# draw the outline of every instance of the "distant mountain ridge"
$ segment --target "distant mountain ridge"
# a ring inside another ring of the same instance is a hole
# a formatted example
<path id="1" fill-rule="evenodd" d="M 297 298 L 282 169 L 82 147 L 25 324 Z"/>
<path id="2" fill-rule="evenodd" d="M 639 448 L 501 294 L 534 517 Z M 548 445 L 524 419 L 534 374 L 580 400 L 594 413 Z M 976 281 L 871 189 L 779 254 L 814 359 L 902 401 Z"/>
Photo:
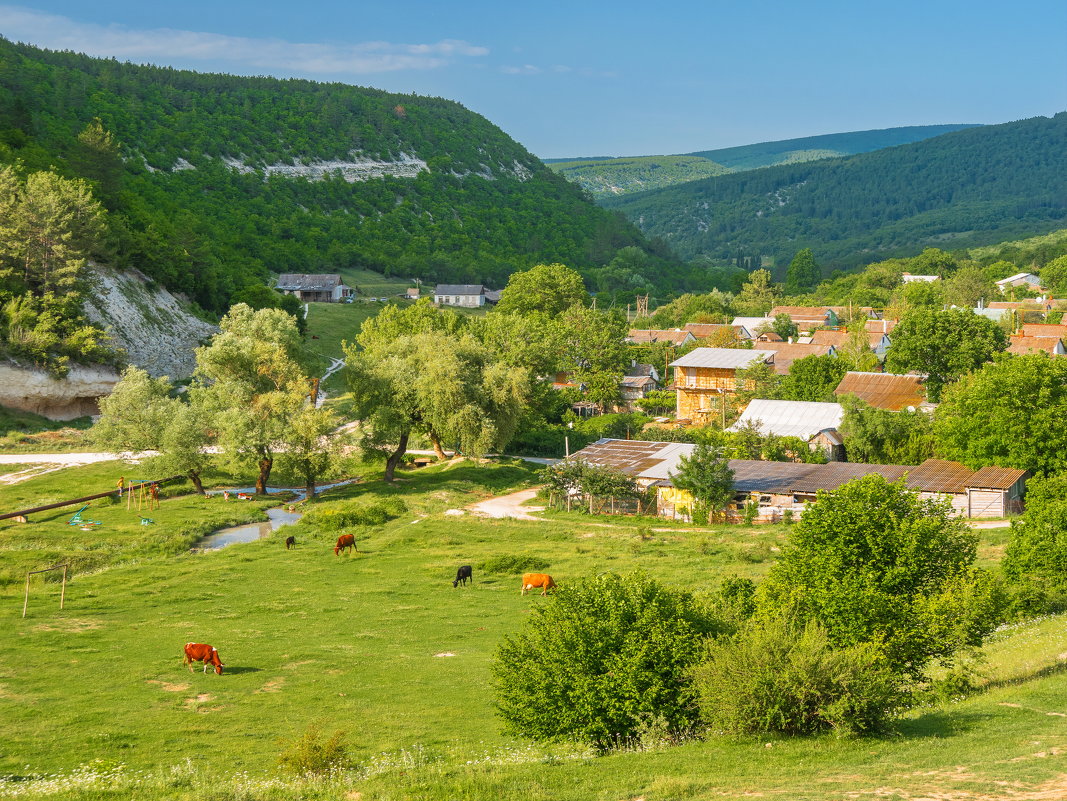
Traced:
<path id="1" fill-rule="evenodd" d="M 597 199 L 657 189 L 728 172 L 737 172 L 765 167 L 853 155 L 923 140 L 943 134 L 980 126 L 973 124 L 946 124 L 942 125 L 913 126 L 820 135 L 669 156 L 607 157 L 589 157 L 578 159 L 548 159 L 544 161 L 550 168 L 577 183 Z"/>
<path id="2" fill-rule="evenodd" d="M 664 238 L 681 256 L 736 260 L 739 256 L 770 256 L 779 267 L 801 249 L 810 246 L 823 267 L 846 267 L 896 255 L 912 255 L 928 245 L 951 249 L 980 246 L 1063 228 L 1067 213 L 1067 111 L 1055 115 L 1002 124 L 968 128 L 917 142 L 842 158 L 770 167 L 714 177 L 674 187 L 600 201 L 607 207 L 621 210 L 647 234 Z"/>

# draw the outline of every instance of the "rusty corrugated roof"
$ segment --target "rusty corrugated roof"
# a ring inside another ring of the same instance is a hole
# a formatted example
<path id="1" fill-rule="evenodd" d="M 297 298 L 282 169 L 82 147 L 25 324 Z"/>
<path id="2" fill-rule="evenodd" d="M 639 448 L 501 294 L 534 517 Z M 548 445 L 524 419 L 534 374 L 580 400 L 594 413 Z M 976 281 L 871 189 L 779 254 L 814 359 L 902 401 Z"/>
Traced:
<path id="1" fill-rule="evenodd" d="M 969 478 L 967 484 L 968 488 L 1008 490 L 1026 475 L 1026 471 L 1012 468 L 1004 468 L 993 466 L 985 466 L 975 473 Z"/>
<path id="2" fill-rule="evenodd" d="M 905 482 L 908 488 L 931 492 L 962 493 L 968 487 L 967 482 L 974 472 L 960 463 L 936 459 L 928 459 L 920 465 L 909 469 Z"/>
<path id="3" fill-rule="evenodd" d="M 849 371 L 835 390 L 835 395 L 854 394 L 872 406 L 883 409 L 897 411 L 910 407 L 918 408 L 925 400 L 924 377 L 917 375 L 906 375 Z"/>

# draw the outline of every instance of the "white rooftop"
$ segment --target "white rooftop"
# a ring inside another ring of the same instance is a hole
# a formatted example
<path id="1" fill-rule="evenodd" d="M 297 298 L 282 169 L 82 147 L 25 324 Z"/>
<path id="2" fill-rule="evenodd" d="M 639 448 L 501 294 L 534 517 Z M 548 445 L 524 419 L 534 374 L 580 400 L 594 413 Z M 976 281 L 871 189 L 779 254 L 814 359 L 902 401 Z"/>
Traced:
<path id="1" fill-rule="evenodd" d="M 756 399 L 751 401 L 737 422 L 727 430 L 736 431 L 747 424 L 758 424 L 762 434 L 797 437 L 807 440 L 825 430 L 838 428 L 842 421 L 844 413 L 843 407 L 837 403 Z"/>
<path id="2" fill-rule="evenodd" d="M 1030 283 L 1029 279 L 1033 279 L 1033 283 L 1037 283 L 1040 281 L 1039 277 L 1031 273 L 1023 272 L 995 282 L 996 285 L 1009 284 L 1017 281 L 1024 280 Z"/>
<path id="3" fill-rule="evenodd" d="M 672 362 L 669 366 L 676 367 L 694 367 L 732 369 L 748 367 L 755 362 L 761 361 L 766 362 L 773 361 L 774 351 L 737 348 L 698 348 Z"/>

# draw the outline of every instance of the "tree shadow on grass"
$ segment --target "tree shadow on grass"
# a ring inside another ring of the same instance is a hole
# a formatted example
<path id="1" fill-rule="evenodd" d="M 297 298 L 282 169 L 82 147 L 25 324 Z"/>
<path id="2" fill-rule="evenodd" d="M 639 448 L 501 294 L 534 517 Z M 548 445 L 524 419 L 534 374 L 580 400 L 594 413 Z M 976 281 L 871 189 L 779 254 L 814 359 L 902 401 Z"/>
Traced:
<path id="1" fill-rule="evenodd" d="M 992 680 L 981 688 L 985 691 L 1020 685 L 1034 680 L 1067 673 L 1067 661 L 1062 661 L 1048 665 L 1042 668 L 1020 675 L 1012 677 Z"/>
<path id="2" fill-rule="evenodd" d="M 224 667 L 224 675 L 234 675 L 259 672 L 262 672 L 263 669 L 255 667 L 241 666 L 232 667 L 228 665 Z"/>
<path id="3" fill-rule="evenodd" d="M 939 709 L 926 712 L 917 717 L 898 721 L 894 728 L 897 735 L 907 739 L 944 738 L 958 736 L 976 729 L 994 718 L 995 714 L 969 710 L 965 711 L 957 709 L 946 710 Z"/>

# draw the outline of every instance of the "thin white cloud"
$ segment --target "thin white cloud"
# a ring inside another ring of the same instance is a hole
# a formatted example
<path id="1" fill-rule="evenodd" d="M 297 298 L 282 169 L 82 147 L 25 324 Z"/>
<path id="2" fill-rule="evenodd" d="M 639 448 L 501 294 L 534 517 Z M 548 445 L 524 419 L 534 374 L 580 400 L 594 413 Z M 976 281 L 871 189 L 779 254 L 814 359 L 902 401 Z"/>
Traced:
<path id="1" fill-rule="evenodd" d="M 378 41 L 351 43 L 295 43 L 277 39 L 260 39 L 164 28 L 139 30 L 116 24 L 98 25 L 11 5 L 0 5 L 0 31 L 6 38 L 58 50 L 71 50 L 91 55 L 143 62 L 170 63 L 176 60 L 189 61 L 224 62 L 264 71 L 287 71 L 309 74 L 365 74 L 404 70 L 428 70 L 445 66 L 458 58 L 486 56 L 490 50 L 461 40 L 447 39 L 432 43 L 407 44 Z"/>
<path id="2" fill-rule="evenodd" d="M 499 69 L 502 73 L 512 75 L 533 75 L 540 74 L 543 70 L 535 65 L 527 64 L 519 66 L 503 66 Z"/>

